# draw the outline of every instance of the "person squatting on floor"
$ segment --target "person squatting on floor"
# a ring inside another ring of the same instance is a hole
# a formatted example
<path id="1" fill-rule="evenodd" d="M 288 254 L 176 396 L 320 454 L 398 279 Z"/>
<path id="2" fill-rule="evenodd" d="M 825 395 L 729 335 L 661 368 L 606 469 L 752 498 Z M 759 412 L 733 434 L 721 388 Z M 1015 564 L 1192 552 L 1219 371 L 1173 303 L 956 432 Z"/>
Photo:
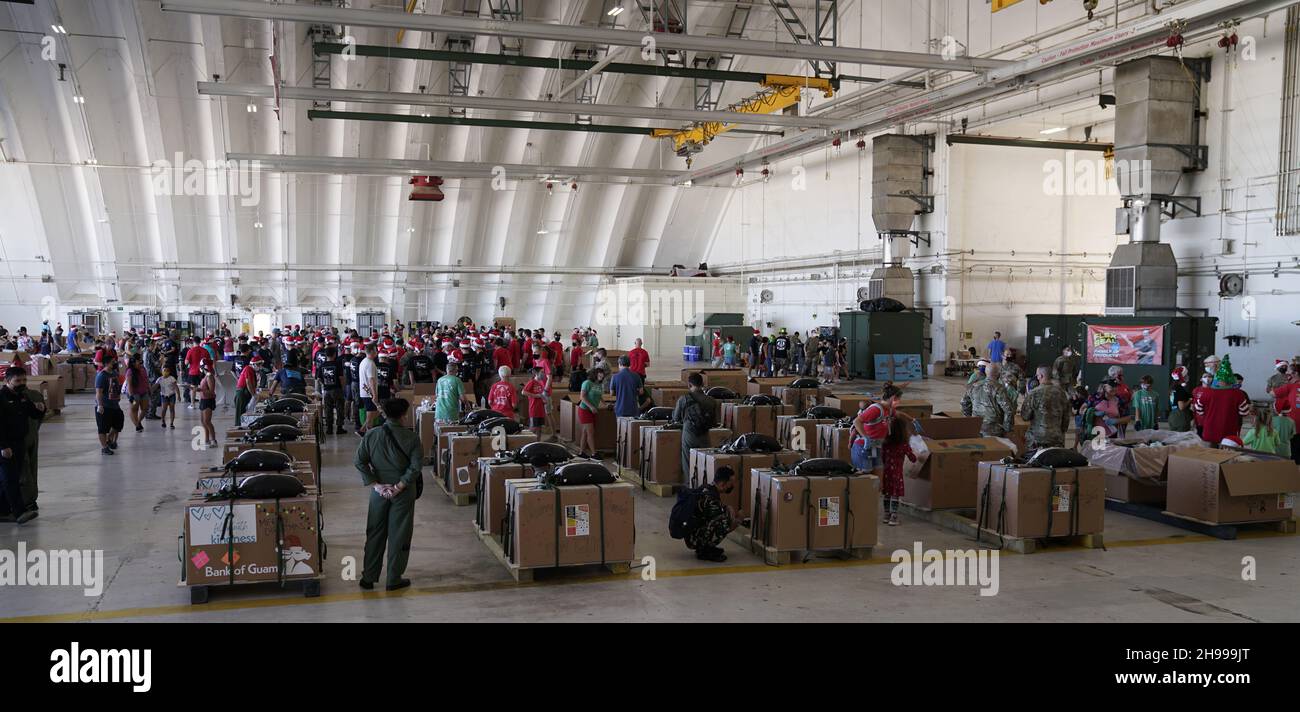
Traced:
<path id="1" fill-rule="evenodd" d="M 724 465 L 715 473 L 713 482 L 705 484 L 693 490 L 685 490 L 679 499 L 688 505 L 694 501 L 693 511 L 685 523 L 685 534 L 683 538 L 688 549 L 695 551 L 697 559 L 722 563 L 727 557 L 719 545 L 726 536 L 740 525 L 741 521 L 734 508 L 722 503 L 721 496 L 735 491 L 734 470 Z"/>
<path id="2" fill-rule="evenodd" d="M 391 591 L 408 587 L 411 581 L 403 577 L 408 561 L 413 530 L 414 504 L 419 495 L 417 484 L 424 455 L 418 435 L 400 424 L 410 405 L 405 399 L 395 398 L 383 402 L 382 407 L 386 421 L 381 425 L 369 428 L 358 446 L 353 463 L 361 474 L 363 482 L 370 489 L 363 568 L 360 588 L 371 590 L 379 578 L 387 548 L 387 569 L 386 590 Z"/>

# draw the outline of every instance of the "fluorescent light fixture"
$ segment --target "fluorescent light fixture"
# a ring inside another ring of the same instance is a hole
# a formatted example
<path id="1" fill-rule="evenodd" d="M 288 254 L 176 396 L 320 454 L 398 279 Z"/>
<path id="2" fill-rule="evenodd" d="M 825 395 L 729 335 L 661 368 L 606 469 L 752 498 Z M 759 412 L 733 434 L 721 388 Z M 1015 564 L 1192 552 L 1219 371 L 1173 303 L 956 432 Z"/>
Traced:
<path id="1" fill-rule="evenodd" d="M 253 225 L 255 229 L 262 229 L 263 225 L 261 221 L 260 220 L 256 221 L 255 220 L 254 225 Z"/>
<path id="2" fill-rule="evenodd" d="M 249 113 L 257 113 L 258 109 L 256 104 L 250 102 L 245 109 Z"/>
<path id="3" fill-rule="evenodd" d="M 1045 135 L 1051 135 L 1067 131 L 1069 129 L 1066 127 L 1054 127 L 1040 131 L 1040 134 Z"/>
<path id="4" fill-rule="evenodd" d="M 693 186 L 693 181 L 689 179 L 687 179 L 682 183 L 683 187 L 688 187 L 688 188 Z"/>
<path id="5" fill-rule="evenodd" d="M 74 95 L 73 99 L 74 103 L 83 104 L 85 103 L 85 98 L 81 95 Z"/>
<path id="6" fill-rule="evenodd" d="M 66 29 L 61 25 L 51 25 L 52 31 L 57 34 L 67 34 Z"/>
<path id="7" fill-rule="evenodd" d="M 614 7 L 607 12 L 607 16 L 615 17 L 619 16 L 625 9 L 620 5 Z"/>
<path id="8" fill-rule="evenodd" d="M 548 230 L 544 228 L 538 230 L 536 234 L 540 235 L 544 235 L 548 234 Z"/>

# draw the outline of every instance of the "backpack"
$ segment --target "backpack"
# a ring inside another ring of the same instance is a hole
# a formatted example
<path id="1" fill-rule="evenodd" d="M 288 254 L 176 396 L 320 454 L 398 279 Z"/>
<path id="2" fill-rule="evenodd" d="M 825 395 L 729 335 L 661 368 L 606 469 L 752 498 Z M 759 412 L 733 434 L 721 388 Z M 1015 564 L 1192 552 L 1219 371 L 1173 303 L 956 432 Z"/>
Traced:
<path id="1" fill-rule="evenodd" d="M 652 407 L 640 413 L 637 418 L 641 420 L 662 421 L 671 419 L 672 409 L 667 407 Z"/>
<path id="2" fill-rule="evenodd" d="M 751 452 L 768 453 L 780 452 L 783 448 L 777 440 L 765 434 L 754 432 L 738 435 L 730 442 L 719 448 L 725 453 L 747 453 Z"/>
<path id="3" fill-rule="evenodd" d="M 553 486 L 612 484 L 618 481 L 617 477 L 612 473 L 600 462 L 584 461 L 578 461 L 562 465 L 549 474 L 543 475 L 540 479 L 545 484 Z"/>
<path id="4" fill-rule="evenodd" d="M 717 400 L 736 400 L 739 396 L 735 391 L 721 386 L 715 386 L 706 390 L 705 394 Z"/>
<path id="5" fill-rule="evenodd" d="M 697 397 L 692 394 L 687 394 L 688 401 L 684 409 L 683 416 L 685 428 L 696 435 L 706 433 L 715 426 L 713 413 L 707 413 Z"/>
<path id="6" fill-rule="evenodd" d="M 670 537 L 674 539 L 683 539 L 695 531 L 699 526 L 698 516 L 700 499 L 704 496 L 704 485 L 696 488 L 685 488 L 678 491 L 676 500 L 670 512 L 669 527 Z"/>

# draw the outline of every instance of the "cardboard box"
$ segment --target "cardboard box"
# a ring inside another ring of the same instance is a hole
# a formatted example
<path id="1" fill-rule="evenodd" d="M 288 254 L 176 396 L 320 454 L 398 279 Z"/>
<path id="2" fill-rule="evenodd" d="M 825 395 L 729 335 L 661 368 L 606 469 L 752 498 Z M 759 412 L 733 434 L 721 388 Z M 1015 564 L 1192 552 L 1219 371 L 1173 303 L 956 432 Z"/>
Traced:
<path id="1" fill-rule="evenodd" d="M 1017 447 L 1017 453 L 1021 454 L 1026 452 L 1027 448 L 1026 436 L 1031 423 L 1024 420 L 1017 414 L 1014 417 L 1012 432 L 1005 436 Z"/>
<path id="2" fill-rule="evenodd" d="M 748 379 L 743 369 L 683 368 L 681 372 L 681 381 L 683 385 L 687 384 L 689 376 L 693 373 L 701 373 L 705 389 L 719 386 L 728 388 L 739 394 L 747 394 L 747 385 Z M 788 384 L 792 378 L 780 379 Z"/>
<path id="3" fill-rule="evenodd" d="M 678 429 L 665 429 L 660 425 L 641 426 L 642 455 L 638 470 L 641 476 L 651 482 L 666 484 L 686 483 L 685 475 L 682 471 L 682 431 Z M 714 428 L 709 431 L 709 447 L 717 447 L 731 439 L 733 432 L 725 428 Z"/>
<path id="4" fill-rule="evenodd" d="M 817 404 L 830 393 L 829 389 L 823 388 L 794 388 L 787 386 L 779 386 L 771 388 L 771 395 L 781 399 L 782 403 L 791 407 L 800 413 Z"/>
<path id="5" fill-rule="evenodd" d="M 742 518 L 751 516 L 750 502 L 753 485 L 752 472 L 757 469 L 771 469 L 777 464 L 788 467 L 804 459 L 803 453 L 788 450 L 775 453 L 722 453 L 716 448 L 692 449 L 689 483 L 692 487 L 713 482 L 716 471 L 723 466 L 731 467 L 737 479 L 735 490 L 729 495 L 724 494 L 721 498 L 724 504 L 737 508 Z"/>
<path id="6" fill-rule="evenodd" d="M 1166 507 L 1169 512 L 1201 521 L 1216 524 L 1285 520 L 1292 517 L 1297 492 L 1300 492 L 1300 469 L 1294 462 L 1278 457 L 1223 449 L 1187 448 L 1169 454 L 1168 462 L 1167 499 Z"/>
<path id="7" fill-rule="evenodd" d="M 436 383 L 433 382 L 423 383 L 418 382 L 411 384 L 411 391 L 416 398 L 421 398 L 429 396 L 434 396 L 436 393 Z"/>
<path id="8" fill-rule="evenodd" d="M 745 390 L 742 392 L 749 395 L 772 395 L 774 387 L 787 387 L 794 377 L 757 377 L 748 379 L 745 385 Z"/>
<path id="9" fill-rule="evenodd" d="M 799 415 L 782 415 L 777 417 L 777 439 L 785 448 L 801 450 L 806 453 L 815 453 L 817 448 L 818 425 L 832 425 L 837 422 L 833 419 L 821 419 L 805 418 Z M 802 429 L 802 435 L 804 447 L 795 449 L 791 444 L 792 434 Z"/>
<path id="10" fill-rule="evenodd" d="M 932 416 L 934 411 L 933 405 L 927 401 L 900 399 L 897 411 L 914 418 L 927 418 Z"/>
<path id="11" fill-rule="evenodd" d="M 921 428 L 921 434 L 926 437 L 938 440 L 963 439 L 979 438 L 983 419 L 979 417 L 951 417 L 939 414 L 930 417 L 918 418 L 917 422 Z"/>
<path id="12" fill-rule="evenodd" d="M 65 381 L 61 375 L 54 374 L 50 375 L 27 376 L 28 388 L 39 391 L 45 400 L 47 414 L 63 410 L 65 406 Z"/>
<path id="13" fill-rule="evenodd" d="M 512 562 L 522 568 L 532 568 L 626 562 L 634 559 L 635 522 L 634 486 L 622 482 L 613 484 L 555 487 L 551 488 L 523 487 L 511 489 L 510 537 Z"/>
<path id="14" fill-rule="evenodd" d="M 858 475 L 847 477 L 808 477 L 780 474 L 768 469 L 758 469 L 753 472 L 754 488 L 750 495 L 750 507 L 754 514 L 751 530 L 756 540 L 779 551 L 818 551 L 855 549 L 875 546 L 877 542 L 877 525 L 880 515 L 880 481 L 876 475 Z"/>
<path id="15" fill-rule="evenodd" d="M 450 423 L 437 423 L 435 419 L 432 424 L 433 430 L 433 446 L 426 452 L 435 466 L 435 472 L 439 477 L 443 474 L 440 468 L 443 461 L 443 453 L 447 446 L 448 438 L 452 435 L 469 433 L 470 426 Z"/>
<path id="16" fill-rule="evenodd" d="M 534 470 L 531 465 L 509 462 L 497 462 L 492 458 L 480 458 L 479 463 L 480 476 L 477 500 L 476 522 L 480 531 L 500 537 L 505 528 L 507 503 L 505 494 L 507 481 L 536 481 Z"/>
<path id="17" fill-rule="evenodd" d="M 303 483 L 310 486 L 320 486 L 320 449 L 317 441 L 313 436 L 305 435 L 300 440 L 285 442 L 251 443 L 243 442 L 228 442 L 222 446 L 223 458 L 223 463 L 229 462 L 243 452 L 252 449 L 274 450 L 287 453 L 292 459 L 307 462 L 310 466 L 313 477 L 312 481 Z"/>
<path id="18" fill-rule="evenodd" d="M 836 459 L 851 463 L 851 446 L 854 435 L 852 428 L 843 428 L 837 427 L 833 424 L 818 424 L 817 429 L 817 442 L 816 457 Z"/>
<path id="19" fill-rule="evenodd" d="M 433 461 L 437 451 L 437 444 L 435 422 L 435 411 L 417 411 L 416 416 L 417 425 L 416 431 L 420 438 L 422 449 L 424 453 L 426 462 Z"/>
<path id="20" fill-rule="evenodd" d="M 875 401 L 875 397 L 867 394 L 836 394 L 825 397 L 824 404 L 830 407 L 838 408 L 850 417 L 856 416 L 860 409 Z"/>
<path id="21" fill-rule="evenodd" d="M 231 478 L 227 473 L 200 472 L 195 482 L 193 494 L 196 498 L 215 493 L 231 483 Z M 291 469 L 284 473 L 294 475 L 305 486 L 308 495 L 319 496 L 319 489 L 314 475 L 308 463 L 301 461 L 294 461 L 291 465 Z M 237 474 L 234 479 L 237 486 L 250 476 L 259 473 L 248 472 Z"/>
<path id="22" fill-rule="evenodd" d="M 320 578 L 322 572 L 321 541 L 318 498 L 313 495 L 295 498 L 214 502 L 191 500 L 185 504 L 183 518 L 185 584 L 190 585 L 222 585 L 231 581 L 229 532 L 233 532 L 233 576 L 236 583 L 278 581 L 282 562 L 285 580 Z M 277 538 L 277 534 L 284 541 L 283 549 Z M 225 527 L 229 516 L 231 526 Z"/>
<path id="23" fill-rule="evenodd" d="M 1166 500 L 1166 488 L 1163 483 L 1158 485 L 1139 481 L 1125 475 L 1105 472 L 1104 478 L 1105 494 L 1106 498 L 1126 502 L 1138 504 L 1148 504 L 1164 508 Z"/>
<path id="24" fill-rule="evenodd" d="M 963 508 L 974 508 L 979 494 L 978 483 L 980 463 L 1000 460 L 1013 454 L 1001 440 L 990 438 L 979 438 L 944 440 L 923 439 L 930 453 L 924 464 L 906 480 L 903 501 L 925 510 Z"/>
<path id="25" fill-rule="evenodd" d="M 652 389 L 651 394 L 654 405 L 662 407 L 674 407 L 678 399 L 683 396 L 688 392 L 688 388 L 682 386 L 680 387 L 661 387 Z"/>
<path id="26" fill-rule="evenodd" d="M 612 407 L 603 407 L 596 412 L 595 434 L 595 446 L 598 451 L 615 451 L 617 442 L 617 424 Z M 576 441 L 577 431 L 578 405 L 576 401 L 578 394 L 568 394 L 572 397 L 567 397 L 560 402 L 560 417 L 559 438 L 569 441 Z M 613 404 L 613 396 L 607 396 L 603 402 Z"/>
<path id="27" fill-rule="evenodd" d="M 452 494 L 474 494 L 477 490 L 479 472 L 478 463 L 480 458 L 496 455 L 493 448 L 493 436 L 488 435 L 449 433 L 445 437 L 446 448 L 439 473 L 448 492 Z M 538 439 L 537 434 L 527 431 L 506 436 L 506 450 L 516 450 Z"/>
<path id="28" fill-rule="evenodd" d="M 788 406 L 760 406 L 744 405 L 737 403 L 722 403 L 721 408 L 721 422 L 722 426 L 740 434 L 756 432 L 777 438 L 777 419 L 779 415 L 793 414 L 787 412 Z"/>
<path id="29" fill-rule="evenodd" d="M 1007 536 L 1022 538 L 1053 537 L 1102 533 L 1104 526 L 1104 470 L 1096 467 L 1067 468 L 1055 470 L 1055 491 L 1051 491 L 1052 471 L 1040 468 L 1021 468 L 985 461 L 979 465 L 977 521 L 983 521 L 986 528 L 997 532 L 999 514 L 1005 497 L 1006 506 L 1002 522 L 1002 533 Z M 1048 528 L 1049 506 L 1051 513 L 1050 534 Z"/>
<path id="30" fill-rule="evenodd" d="M 641 457 L 641 427 L 656 425 L 656 421 L 642 420 L 635 417 L 621 417 L 616 420 L 617 429 L 615 453 L 615 460 L 618 466 L 631 469 L 639 468 Z"/>

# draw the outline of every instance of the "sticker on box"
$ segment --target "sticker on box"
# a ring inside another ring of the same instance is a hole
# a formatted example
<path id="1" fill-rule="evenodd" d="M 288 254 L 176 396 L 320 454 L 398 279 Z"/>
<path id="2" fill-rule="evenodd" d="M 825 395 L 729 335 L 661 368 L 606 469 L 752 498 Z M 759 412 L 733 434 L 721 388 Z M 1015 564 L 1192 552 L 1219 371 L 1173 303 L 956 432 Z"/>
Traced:
<path id="1" fill-rule="evenodd" d="M 840 497 L 823 497 L 818 499 L 818 527 L 831 527 L 840 525 Z"/>
<path id="2" fill-rule="evenodd" d="M 1072 485 L 1056 485 L 1053 490 L 1051 505 L 1051 511 L 1055 513 L 1066 512 L 1070 512 L 1070 506 Z"/>
<path id="3" fill-rule="evenodd" d="M 257 539 L 257 531 L 255 515 L 255 504 L 237 504 L 232 507 L 228 505 L 214 506 L 193 506 L 188 508 L 189 526 L 189 546 L 196 546 L 218 544 L 229 544 L 232 538 L 235 543 L 255 543 Z"/>
<path id="4" fill-rule="evenodd" d="M 588 504 L 580 505 L 565 505 L 565 515 L 566 537 L 588 536 L 590 532 L 590 509 Z"/>
<path id="5" fill-rule="evenodd" d="M 1287 510 L 1295 508 L 1297 493 L 1282 493 L 1278 495 L 1277 508 L 1280 510 Z"/>

